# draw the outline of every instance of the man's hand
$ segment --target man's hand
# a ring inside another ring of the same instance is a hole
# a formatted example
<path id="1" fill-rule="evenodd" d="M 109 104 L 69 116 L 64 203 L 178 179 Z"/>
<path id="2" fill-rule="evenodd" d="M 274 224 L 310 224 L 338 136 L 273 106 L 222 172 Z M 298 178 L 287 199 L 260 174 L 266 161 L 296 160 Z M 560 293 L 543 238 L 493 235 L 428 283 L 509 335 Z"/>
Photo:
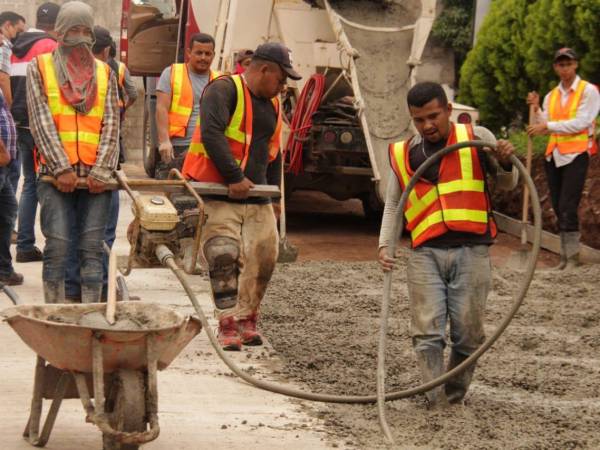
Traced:
<path id="1" fill-rule="evenodd" d="M 0 139 L 0 167 L 4 167 L 8 165 L 11 161 L 11 158 L 8 150 L 5 146 L 4 144 Z"/>
<path id="2" fill-rule="evenodd" d="M 107 184 L 90 176 L 88 176 L 87 179 L 87 183 L 89 192 L 93 194 L 98 194 L 103 193 L 106 189 Z"/>
<path id="3" fill-rule="evenodd" d="M 540 98 L 538 93 L 534 91 L 528 93 L 527 98 L 527 104 L 530 105 L 534 106 L 534 111 L 537 113 L 539 111 L 540 105 Z"/>
<path id="4" fill-rule="evenodd" d="M 281 214 L 281 204 L 277 202 L 273 202 L 272 204 L 276 220 L 279 221 Z"/>
<path id="5" fill-rule="evenodd" d="M 496 142 L 497 144 L 496 149 L 494 153 L 496 157 L 500 163 L 508 163 L 511 155 L 514 153 L 514 147 L 510 141 L 501 139 Z"/>
<path id="6" fill-rule="evenodd" d="M 76 188 L 78 180 L 77 176 L 73 170 L 69 170 L 60 174 L 56 178 L 56 187 L 60 192 L 69 193 L 73 192 Z"/>
<path id="7" fill-rule="evenodd" d="M 395 268 L 396 258 L 389 257 L 387 253 L 387 247 L 383 247 L 379 249 L 378 256 L 378 261 L 382 267 L 384 272 L 389 272 Z"/>
<path id="8" fill-rule="evenodd" d="M 548 128 L 547 127 L 547 122 L 542 122 L 540 123 L 534 124 L 527 127 L 527 132 L 529 136 L 544 135 L 548 134 L 549 132 Z"/>
<path id="9" fill-rule="evenodd" d="M 244 177 L 242 181 L 238 183 L 234 183 L 229 185 L 229 197 L 233 199 L 247 199 L 249 192 L 249 190 L 255 186 L 248 178 Z"/>
<path id="10" fill-rule="evenodd" d="M 169 164 L 174 158 L 174 151 L 172 143 L 169 141 L 164 141 L 166 142 L 161 142 L 159 146 L 159 153 L 161 157 L 161 161 L 166 164 Z"/>

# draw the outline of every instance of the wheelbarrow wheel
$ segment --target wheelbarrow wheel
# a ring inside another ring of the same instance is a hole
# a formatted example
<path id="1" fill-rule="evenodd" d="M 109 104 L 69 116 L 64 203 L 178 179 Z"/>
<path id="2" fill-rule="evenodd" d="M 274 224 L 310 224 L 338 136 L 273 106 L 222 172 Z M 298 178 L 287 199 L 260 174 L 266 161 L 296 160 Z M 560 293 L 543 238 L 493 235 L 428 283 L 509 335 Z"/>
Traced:
<path id="1" fill-rule="evenodd" d="M 106 399 L 106 404 L 105 409 L 108 416 L 110 425 L 117 431 L 134 432 L 142 432 L 146 430 L 146 416 L 145 377 L 143 373 L 139 371 L 125 370 L 120 370 L 115 375 Z M 103 437 L 103 450 L 138 450 L 140 445 L 134 444 L 125 444 L 118 442 L 114 437 L 105 434 Z"/>

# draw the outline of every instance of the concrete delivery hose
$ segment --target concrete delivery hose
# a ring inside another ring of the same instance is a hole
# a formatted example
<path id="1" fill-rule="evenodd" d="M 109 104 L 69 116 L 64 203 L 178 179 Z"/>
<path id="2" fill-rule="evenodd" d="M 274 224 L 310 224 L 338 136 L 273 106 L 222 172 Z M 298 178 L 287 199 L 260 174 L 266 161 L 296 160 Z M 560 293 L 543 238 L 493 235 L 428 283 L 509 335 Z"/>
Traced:
<path id="1" fill-rule="evenodd" d="M 533 276 L 540 246 L 541 232 L 541 210 L 535 185 L 524 167 L 516 157 L 512 156 L 511 160 L 527 184 L 530 193 L 534 216 L 534 233 L 533 246 L 524 275 L 510 310 L 497 329 L 471 356 L 458 366 L 436 379 L 416 387 L 404 390 L 385 393 L 385 350 L 391 286 L 391 273 L 386 273 L 381 314 L 381 323 L 377 372 L 377 395 L 344 396 L 303 391 L 275 383 L 257 379 L 242 371 L 221 348 L 196 297 L 187 279 L 186 273 L 176 265 L 172 252 L 164 245 L 159 245 L 156 250 L 156 255 L 163 265 L 171 270 L 179 280 L 197 313 L 212 346 L 220 358 L 234 374 L 255 387 L 275 393 L 311 401 L 334 403 L 363 404 L 379 403 L 380 419 L 386 438 L 391 441 L 391 435 L 385 419 L 384 402 L 408 397 L 423 393 L 442 384 L 465 370 L 493 345 L 511 321 L 522 303 Z M 414 187 L 416 181 L 428 167 L 443 156 L 462 147 L 471 146 L 479 148 L 496 146 L 494 144 L 478 141 L 469 141 L 447 147 L 431 156 L 417 171 L 409 184 L 400 201 L 394 229 L 394 236 L 399 236 L 403 226 L 403 210 L 409 193 Z M 390 254 L 395 254 L 395 241 L 389 248 Z"/>

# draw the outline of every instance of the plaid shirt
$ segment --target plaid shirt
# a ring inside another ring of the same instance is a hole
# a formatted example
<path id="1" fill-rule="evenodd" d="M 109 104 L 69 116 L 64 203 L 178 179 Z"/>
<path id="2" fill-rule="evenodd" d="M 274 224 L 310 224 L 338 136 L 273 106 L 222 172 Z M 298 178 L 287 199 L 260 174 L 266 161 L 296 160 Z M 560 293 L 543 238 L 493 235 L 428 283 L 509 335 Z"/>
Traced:
<path id="1" fill-rule="evenodd" d="M 117 165 L 119 152 L 118 144 L 119 122 L 119 111 L 117 99 L 117 82 L 115 76 L 111 72 L 105 104 L 99 145 L 97 151 L 97 158 L 94 167 L 79 162 L 71 166 L 59 136 L 54 120 L 50 111 L 42 78 L 38 67 L 37 58 L 34 58 L 27 68 L 27 102 L 29 117 L 30 129 L 35 141 L 38 151 L 45 159 L 45 165 L 40 165 L 39 173 L 56 176 L 73 169 L 80 178 L 90 176 L 98 180 L 106 182 L 110 179 Z"/>
<path id="2" fill-rule="evenodd" d="M 0 71 L 10 75 L 11 67 L 12 44 L 9 40 L 5 40 L 3 44 L 0 47 Z"/>
<path id="3" fill-rule="evenodd" d="M 0 137 L 10 155 L 13 160 L 16 158 L 16 130 L 12 115 L 8 106 L 0 90 Z"/>

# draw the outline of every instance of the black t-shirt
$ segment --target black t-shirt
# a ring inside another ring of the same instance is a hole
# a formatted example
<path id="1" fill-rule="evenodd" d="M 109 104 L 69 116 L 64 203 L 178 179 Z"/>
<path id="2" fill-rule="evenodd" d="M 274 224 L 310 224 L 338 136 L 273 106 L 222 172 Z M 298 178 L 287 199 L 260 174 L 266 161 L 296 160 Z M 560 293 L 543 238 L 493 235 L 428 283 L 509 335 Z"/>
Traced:
<path id="1" fill-rule="evenodd" d="M 253 113 L 252 130 L 252 138 L 246 167 L 243 171 L 233 158 L 228 142 L 224 134 L 234 112 L 237 102 L 237 93 L 233 80 L 228 77 L 223 77 L 209 84 L 204 91 L 201 101 L 200 115 L 202 138 L 206 151 L 227 184 L 237 183 L 243 180 L 244 176 L 256 184 L 280 185 L 281 177 L 281 152 L 273 162 L 269 163 L 269 143 L 275 131 L 277 122 L 277 114 L 271 99 L 260 98 L 251 93 Z M 222 197 L 218 199 L 239 203 L 267 203 L 271 200 L 264 198 L 251 198 L 244 200 L 235 200 Z"/>
<path id="2" fill-rule="evenodd" d="M 449 230 L 444 234 L 432 239 L 425 241 L 422 246 L 427 247 L 440 248 L 459 247 L 457 246 L 489 245 L 493 244 L 493 240 L 488 220 L 488 228 L 484 234 L 478 234 L 466 232 L 461 232 Z M 412 171 L 416 171 L 426 160 L 430 156 L 446 147 L 446 140 L 441 140 L 436 143 L 431 143 L 422 138 L 421 143 L 410 146 L 409 155 L 409 164 Z M 435 184 L 438 182 L 441 159 L 424 171 L 423 178 Z M 487 154 L 478 148 L 478 154 L 484 176 L 484 183 L 486 175 L 490 172 L 490 165 Z M 487 183 L 485 183 L 486 189 L 487 192 Z M 488 210 L 491 211 L 491 204 Z"/>

